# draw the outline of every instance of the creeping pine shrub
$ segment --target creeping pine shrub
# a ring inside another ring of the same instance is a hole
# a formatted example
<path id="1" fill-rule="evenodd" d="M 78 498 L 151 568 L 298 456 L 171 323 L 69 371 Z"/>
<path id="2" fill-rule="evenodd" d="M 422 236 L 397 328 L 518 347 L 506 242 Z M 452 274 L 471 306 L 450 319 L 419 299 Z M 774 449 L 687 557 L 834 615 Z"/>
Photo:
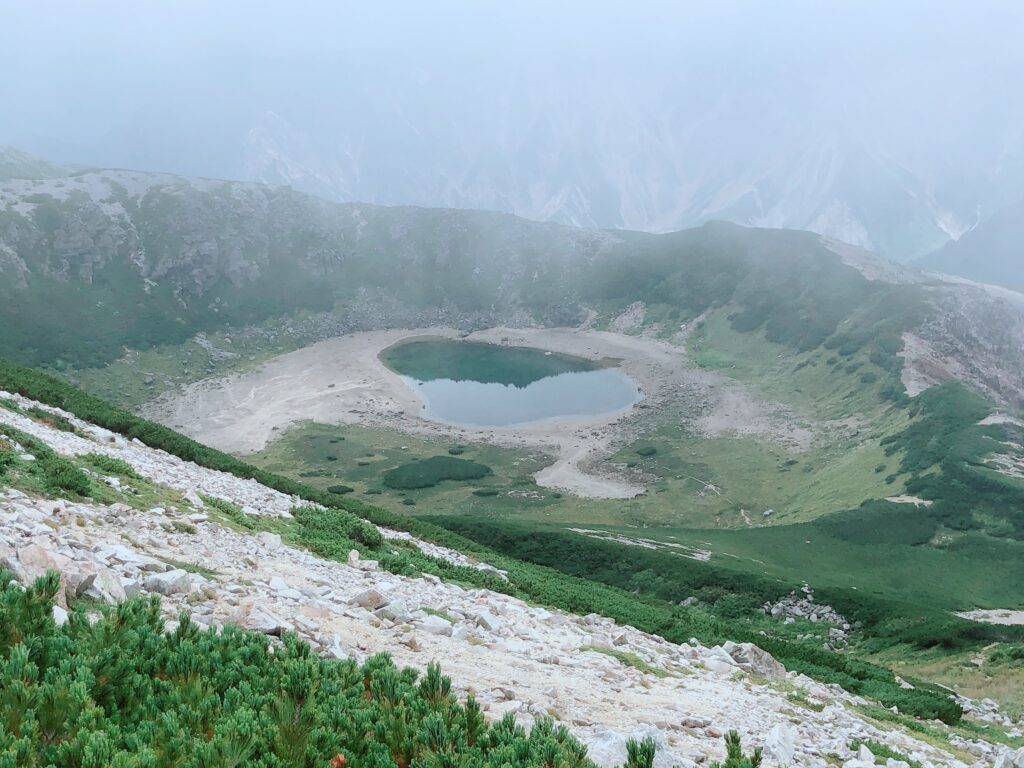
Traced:
<path id="1" fill-rule="evenodd" d="M 994 664 L 998 664 L 1024 662 L 1024 644 L 1018 643 L 1002 647 L 995 650 L 989 658 L 989 663 Z"/>
<path id="2" fill-rule="evenodd" d="M 594 768 L 581 744 L 549 718 L 539 719 L 528 733 L 511 714 L 490 725 L 472 694 L 460 705 L 439 666 L 430 663 L 425 674 L 395 665 L 387 654 L 374 655 L 364 663 L 320 659 L 291 632 L 271 650 L 265 636 L 228 625 L 221 632 L 205 631 L 183 614 L 175 631 L 167 633 L 156 598 L 137 598 L 106 609 L 94 624 L 77 611 L 59 628 L 52 618 L 53 599 L 59 587 L 59 575 L 51 572 L 25 589 L 9 584 L 0 591 L 0 768 L 53 765 L 86 768 L 129 768 L 243 766 L 249 768 L 322 768 L 335 763 L 355 768 L 478 766 L 482 768 Z M 629 768 L 650 768 L 654 744 L 629 746 Z"/>
<path id="3" fill-rule="evenodd" d="M 42 469 L 45 484 L 49 490 L 70 492 L 83 496 L 89 495 L 92 489 L 90 480 L 81 470 L 70 461 L 55 454 L 37 457 L 38 466 Z"/>
<path id="4" fill-rule="evenodd" d="M 401 465 L 384 473 L 382 479 L 384 485 L 397 490 L 410 490 L 431 487 L 446 480 L 466 481 L 480 479 L 490 474 L 492 470 L 489 466 L 474 461 L 448 456 L 434 456 L 424 460 Z"/>
<path id="5" fill-rule="evenodd" d="M 656 746 L 654 740 L 650 737 L 646 737 L 639 743 L 634 740 L 627 741 L 627 761 L 624 768 L 652 768 L 656 750 Z"/>
<path id="6" fill-rule="evenodd" d="M 857 739 L 850 743 L 850 749 L 856 752 L 862 746 L 866 746 L 876 758 L 889 759 L 905 763 L 912 768 L 922 768 L 921 763 L 898 751 L 893 749 L 885 744 L 874 740 L 865 740 Z"/>
<path id="7" fill-rule="evenodd" d="M 743 754 L 740 736 L 737 731 L 732 730 L 725 737 L 727 756 L 724 763 L 714 763 L 711 768 L 758 768 L 762 762 L 762 747 L 756 747 L 749 757 Z"/>
<path id="8" fill-rule="evenodd" d="M 199 495 L 203 502 L 208 506 L 219 512 L 232 523 L 246 530 L 255 530 L 256 526 L 242 510 L 240 506 L 226 499 L 216 497 L 201 493 Z"/>
<path id="9" fill-rule="evenodd" d="M 61 415 L 36 406 L 26 408 L 24 412 L 36 420 L 53 428 L 63 431 L 72 433 L 76 431 L 75 427 L 71 421 L 65 417 Z"/>
<path id="10" fill-rule="evenodd" d="M 380 549 L 385 539 L 376 527 L 349 512 L 334 508 L 318 509 L 309 505 L 291 509 L 292 515 L 299 525 L 299 540 L 302 545 L 319 555 L 333 559 L 343 560 L 354 543 L 360 544 L 372 550 Z"/>
<path id="11" fill-rule="evenodd" d="M 105 455 L 96 453 L 89 453 L 80 457 L 96 469 L 113 475 L 117 475 L 138 480 L 139 476 L 134 469 L 131 464 L 123 460 Z"/>
<path id="12" fill-rule="evenodd" d="M 4 425 L 0 425 L 0 438 L 8 438 L 4 442 L 12 441 L 21 445 L 35 457 L 34 461 L 26 463 L 27 472 L 37 478 L 47 490 L 57 493 L 71 493 L 86 497 L 91 493 L 92 487 L 90 480 L 73 462 L 58 455 L 44 443 L 28 434 Z M 13 463 L 9 457 L 4 463 Z"/>

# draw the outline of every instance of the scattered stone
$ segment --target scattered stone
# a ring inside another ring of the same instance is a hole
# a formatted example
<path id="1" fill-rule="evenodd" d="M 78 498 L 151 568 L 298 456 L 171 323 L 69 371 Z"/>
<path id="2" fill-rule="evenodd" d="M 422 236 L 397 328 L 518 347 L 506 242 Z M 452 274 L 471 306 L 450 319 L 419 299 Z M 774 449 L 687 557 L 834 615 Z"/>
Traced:
<path id="1" fill-rule="evenodd" d="M 104 568 L 98 571 L 91 585 L 85 594 L 110 604 L 116 604 L 124 601 L 128 596 L 120 578 L 109 569 Z"/>
<path id="2" fill-rule="evenodd" d="M 272 576 L 268 583 L 269 588 L 274 591 L 277 592 L 285 591 L 290 589 L 290 587 L 286 581 L 279 576 Z"/>
<path id="3" fill-rule="evenodd" d="M 786 670 L 784 666 L 768 653 L 755 645 L 748 643 L 737 644 L 731 641 L 726 641 L 723 648 L 738 666 L 747 671 L 771 679 L 780 679 L 786 677 Z"/>
<path id="4" fill-rule="evenodd" d="M 268 549 L 273 550 L 279 549 L 283 544 L 281 536 L 267 531 L 262 531 L 257 533 L 256 537 L 261 545 Z"/>
<path id="5" fill-rule="evenodd" d="M 410 619 L 410 611 L 405 601 L 400 599 L 389 602 L 374 613 L 380 616 L 396 623 L 405 622 Z"/>
<path id="6" fill-rule="evenodd" d="M 503 623 L 501 619 L 488 611 L 483 611 L 477 615 L 477 624 L 481 627 L 492 633 L 500 631 L 503 627 Z"/>
<path id="7" fill-rule="evenodd" d="M 428 634 L 443 636 L 451 636 L 453 633 L 453 628 L 450 622 L 438 616 L 432 615 L 427 615 L 426 617 L 416 622 L 417 628 Z"/>
<path id="8" fill-rule="evenodd" d="M 189 591 L 190 584 L 189 573 L 181 569 L 173 569 L 173 570 L 148 576 L 144 581 L 145 589 L 150 592 L 155 592 L 162 595 L 172 595 Z"/>
<path id="9" fill-rule="evenodd" d="M 367 609 L 371 611 L 375 611 L 386 604 L 387 600 L 381 593 L 374 589 L 368 589 L 358 594 L 350 600 L 351 603 Z"/>

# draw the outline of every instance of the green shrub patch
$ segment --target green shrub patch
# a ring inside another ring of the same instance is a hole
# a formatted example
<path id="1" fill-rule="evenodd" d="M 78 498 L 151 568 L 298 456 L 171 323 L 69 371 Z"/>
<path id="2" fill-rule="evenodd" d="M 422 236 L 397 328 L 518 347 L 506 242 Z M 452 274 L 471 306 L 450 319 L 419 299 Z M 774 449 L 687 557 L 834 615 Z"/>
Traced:
<path id="1" fill-rule="evenodd" d="M 381 480 L 387 487 L 398 490 L 412 490 L 432 487 L 447 480 L 460 481 L 478 480 L 491 474 L 491 468 L 475 461 L 448 456 L 435 456 L 421 461 L 406 463 L 384 473 Z"/>

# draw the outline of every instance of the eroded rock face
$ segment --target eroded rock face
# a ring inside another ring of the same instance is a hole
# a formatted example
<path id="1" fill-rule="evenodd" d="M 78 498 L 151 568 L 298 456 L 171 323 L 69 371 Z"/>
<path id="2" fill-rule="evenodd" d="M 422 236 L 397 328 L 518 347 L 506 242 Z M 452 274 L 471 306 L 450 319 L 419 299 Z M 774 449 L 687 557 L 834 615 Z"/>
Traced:
<path id="1" fill-rule="evenodd" d="M 470 686 L 491 719 L 512 712 L 524 726 L 550 713 L 569 726 L 602 768 L 623 763 L 627 738 L 651 736 L 659 746 L 656 766 L 687 766 L 723 758 L 722 734 L 733 728 L 742 734 L 746 747 L 765 746 L 768 765 L 822 765 L 820 756 L 833 753 L 860 768 L 849 744 L 855 739 L 881 740 L 925 765 L 959 765 L 950 754 L 901 732 L 885 731 L 861 719 L 852 708 L 856 698 L 785 670 L 756 645 L 729 643 L 710 649 L 695 641 L 678 645 L 596 614 L 580 617 L 528 604 L 506 595 L 447 583 L 435 577 L 409 578 L 388 573 L 356 556 L 341 562 L 324 560 L 273 537 L 234 531 L 195 511 L 182 485 L 207 495 L 213 490 L 240 505 L 244 499 L 262 499 L 263 514 L 287 516 L 289 498 L 248 482 L 183 463 L 135 444 L 110 442 L 102 432 L 86 437 L 61 433 L 29 421 L 39 438 L 67 454 L 102 449 L 131 462 L 138 472 L 182 494 L 182 502 L 151 509 L 27 497 L 18 491 L 0 489 L 0 564 L 9 563 L 21 584 L 53 567 L 62 574 L 64 591 L 72 603 L 82 593 L 113 604 L 134 595 L 157 594 L 169 623 L 187 610 L 196 624 L 213 630 L 231 623 L 265 634 L 272 644 L 285 632 L 295 632 L 325 658 L 360 660 L 385 650 L 401 665 L 422 666 L 437 658 L 465 696 Z M 980 766 L 1002 761 L 998 768 L 1024 768 L 1024 751 L 999 753 L 992 745 L 973 746 Z M 385 537 L 409 540 L 429 553 L 464 565 L 472 562 L 462 554 L 384 530 Z M 794 685 L 826 707 L 799 711 L 785 693 Z M 607 651 L 624 652 L 644 662 L 644 670 L 621 661 Z M 20 424 L 29 420 L 0 408 L 0 422 Z M 58 605 L 54 619 L 65 622 L 68 613 Z"/>

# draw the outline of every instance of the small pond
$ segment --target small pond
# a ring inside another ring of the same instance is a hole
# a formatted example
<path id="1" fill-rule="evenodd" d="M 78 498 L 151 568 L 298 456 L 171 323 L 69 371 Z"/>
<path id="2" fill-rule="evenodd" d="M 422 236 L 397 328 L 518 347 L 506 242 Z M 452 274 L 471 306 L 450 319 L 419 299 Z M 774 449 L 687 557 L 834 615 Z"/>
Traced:
<path id="1" fill-rule="evenodd" d="M 601 365 L 585 359 L 530 348 L 440 339 L 425 339 L 400 343 L 382 351 L 381 360 L 399 375 L 423 401 L 425 418 L 448 423 L 487 427 L 500 427 L 554 419 L 599 416 L 615 413 L 628 408 L 640 400 L 643 395 L 636 383 L 620 369 Z"/>

